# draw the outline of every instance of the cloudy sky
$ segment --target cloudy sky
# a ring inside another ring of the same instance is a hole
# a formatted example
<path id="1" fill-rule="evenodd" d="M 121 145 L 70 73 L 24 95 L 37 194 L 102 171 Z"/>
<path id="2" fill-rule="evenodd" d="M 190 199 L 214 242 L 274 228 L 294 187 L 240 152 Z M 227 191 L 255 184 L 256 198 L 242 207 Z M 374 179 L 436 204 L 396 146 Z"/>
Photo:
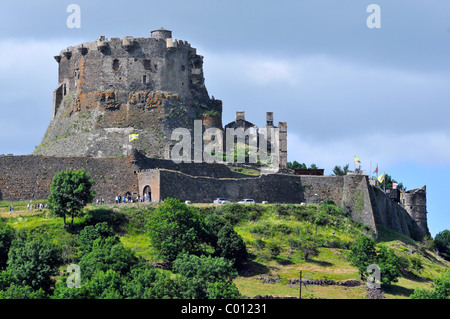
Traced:
<path id="1" fill-rule="evenodd" d="M 109 38 L 127 36 L 150 37 L 150 31 L 162 27 L 172 30 L 175 38 L 189 41 L 204 58 L 204 70 L 208 92 L 224 102 L 223 123 L 233 121 L 235 111 L 245 110 L 247 120 L 259 125 L 264 125 L 266 111 L 274 111 L 274 121 L 288 121 L 288 160 L 316 164 L 329 174 L 335 165 L 352 164 L 354 154 L 361 159 L 363 170 L 370 174 L 378 163 L 380 172 L 386 172 L 410 189 L 427 186 L 429 227 L 432 235 L 450 227 L 450 212 L 448 201 L 450 170 L 450 5 L 448 0 L 421 1 L 391 0 L 284 0 L 276 1 L 246 0 L 98 1 L 11 1 L 2 4 L 0 14 L 0 154 L 30 154 L 40 142 L 51 119 L 52 94 L 57 85 L 57 64 L 52 57 L 68 46 L 95 39 L 101 34 Z M 72 2 L 81 8 L 81 28 L 68 28 L 66 22 L 70 14 L 65 11 Z M 380 28 L 369 28 L 366 21 L 371 14 L 366 9 L 372 3 L 380 7 Z"/>

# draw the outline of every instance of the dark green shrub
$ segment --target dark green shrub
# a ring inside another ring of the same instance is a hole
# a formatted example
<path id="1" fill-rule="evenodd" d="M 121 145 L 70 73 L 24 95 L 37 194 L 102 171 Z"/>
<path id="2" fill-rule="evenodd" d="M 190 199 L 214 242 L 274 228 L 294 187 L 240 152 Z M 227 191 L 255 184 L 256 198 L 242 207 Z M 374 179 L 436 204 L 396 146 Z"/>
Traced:
<path id="1" fill-rule="evenodd" d="M 267 247 L 271 258 L 277 258 L 281 252 L 281 247 L 276 243 L 272 241 L 267 245 Z"/>
<path id="2" fill-rule="evenodd" d="M 43 289 L 44 291 L 48 292 L 54 283 L 53 277 L 57 275 L 57 268 L 61 259 L 60 252 L 54 244 L 41 236 L 35 237 L 22 234 L 14 241 L 11 246 L 7 263 L 8 265 L 7 270 L 9 270 L 12 278 L 19 286 L 29 286 L 35 290 Z"/>
<path id="3" fill-rule="evenodd" d="M 203 226 L 204 230 L 204 240 L 212 246 L 215 247 L 217 246 L 218 236 L 219 233 L 222 228 L 229 223 L 225 218 L 215 213 L 212 213 L 214 214 L 207 215 L 204 220 Z"/>
<path id="4" fill-rule="evenodd" d="M 112 227 L 109 226 L 107 222 L 101 222 L 94 225 L 90 225 L 83 228 L 77 238 L 79 254 L 81 257 L 88 253 L 92 251 L 92 246 L 93 248 L 94 241 L 100 238 L 105 239 L 108 237 L 115 236 L 115 233 Z"/>
<path id="5" fill-rule="evenodd" d="M 231 260 L 236 267 L 247 261 L 248 255 L 245 244 L 241 236 L 238 235 L 231 225 L 227 224 L 222 227 L 218 234 L 218 237 L 216 249 L 216 255 Z"/>
<path id="6" fill-rule="evenodd" d="M 15 233 L 14 229 L 5 223 L 4 223 L 0 221 L 0 270 L 6 268 L 9 250 L 11 245 L 14 238 Z"/>
<path id="7" fill-rule="evenodd" d="M 140 260 L 131 249 L 124 247 L 117 235 L 112 237 L 102 238 L 97 238 L 93 243 L 91 251 L 82 257 L 79 263 L 82 280 L 89 279 L 98 271 L 106 272 L 110 269 L 121 275 L 125 275 L 129 273 L 132 268 L 138 264 Z"/>
<path id="8" fill-rule="evenodd" d="M 236 286 L 232 281 L 237 275 L 237 271 L 233 267 L 232 262 L 223 258 L 190 255 L 186 254 L 181 254 L 173 263 L 173 272 L 177 273 L 186 278 L 184 290 L 186 291 L 187 298 L 200 299 L 230 299 L 239 298 L 240 294 Z"/>
<path id="9" fill-rule="evenodd" d="M 434 241 L 436 248 L 439 252 L 445 259 L 450 260 L 450 230 L 446 229 L 436 235 Z"/>

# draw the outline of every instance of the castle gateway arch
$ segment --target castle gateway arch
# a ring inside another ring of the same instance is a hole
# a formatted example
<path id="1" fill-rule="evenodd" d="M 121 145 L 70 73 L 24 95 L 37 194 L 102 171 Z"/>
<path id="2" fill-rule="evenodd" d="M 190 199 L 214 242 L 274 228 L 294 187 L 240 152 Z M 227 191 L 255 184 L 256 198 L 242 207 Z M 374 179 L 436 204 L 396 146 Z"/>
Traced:
<path id="1" fill-rule="evenodd" d="M 152 200 L 152 195 L 151 188 L 149 185 L 145 185 L 142 192 L 143 200 L 146 202 L 151 202 Z"/>
<path id="2" fill-rule="evenodd" d="M 158 202 L 161 200 L 160 195 L 160 169 L 148 169 L 146 170 L 142 170 L 138 172 L 138 185 L 140 194 L 139 195 L 141 199 L 143 195 L 146 202 L 149 197 L 151 202 Z"/>

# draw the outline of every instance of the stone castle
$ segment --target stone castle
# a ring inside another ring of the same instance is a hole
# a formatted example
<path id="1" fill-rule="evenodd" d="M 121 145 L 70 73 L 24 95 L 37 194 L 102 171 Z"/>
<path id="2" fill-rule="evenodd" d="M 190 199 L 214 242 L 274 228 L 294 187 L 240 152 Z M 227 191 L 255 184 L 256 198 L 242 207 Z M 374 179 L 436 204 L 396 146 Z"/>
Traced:
<path id="1" fill-rule="evenodd" d="M 58 64 L 58 85 L 53 94 L 52 119 L 41 143 L 30 156 L 0 156 L 0 200 L 16 200 L 47 199 L 54 174 L 64 169 L 87 169 L 95 183 L 94 188 L 97 197 L 112 203 L 116 195 L 149 196 L 152 202 L 158 202 L 170 197 L 202 203 L 211 203 L 216 197 L 226 197 L 233 201 L 252 197 L 256 202 L 283 203 L 317 203 L 330 199 L 350 213 L 353 219 L 364 224 L 376 232 L 380 225 L 419 240 L 428 234 L 426 203 L 426 188 L 404 192 L 401 204 L 370 183 L 367 175 L 351 174 L 344 176 L 318 176 L 296 175 L 287 168 L 287 122 L 280 122 L 274 127 L 273 112 L 267 112 L 264 128 L 277 128 L 279 132 L 279 172 L 274 174 L 244 175 L 231 168 L 235 165 L 198 163 L 176 163 L 170 159 L 170 151 L 174 144 L 170 133 L 176 128 L 182 127 L 192 131 L 195 120 L 201 120 L 203 130 L 217 128 L 222 131 L 229 128 L 260 129 L 256 125 L 246 120 L 244 111 L 237 112 L 235 121 L 222 126 L 222 102 L 208 96 L 203 73 L 203 59 L 188 42 L 174 39 L 171 31 L 162 28 L 151 32 L 151 38 L 138 38 L 128 37 L 107 39 L 102 35 L 96 41 L 84 43 L 63 50 L 55 58 Z M 128 134 L 139 134 L 139 138 L 130 143 Z M 250 165 L 252 169 L 258 170 L 258 166 Z"/>

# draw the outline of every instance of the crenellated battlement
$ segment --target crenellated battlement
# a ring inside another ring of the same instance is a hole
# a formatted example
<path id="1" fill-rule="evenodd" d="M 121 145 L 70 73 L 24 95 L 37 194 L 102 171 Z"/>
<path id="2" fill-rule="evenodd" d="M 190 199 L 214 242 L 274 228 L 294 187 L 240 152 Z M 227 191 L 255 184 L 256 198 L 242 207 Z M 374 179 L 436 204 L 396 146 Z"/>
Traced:
<path id="1" fill-rule="evenodd" d="M 104 54 L 111 55 L 123 55 L 123 50 L 129 53 L 133 53 L 133 50 L 138 50 L 144 48 L 143 52 L 145 52 L 145 48 L 152 44 L 162 45 L 165 44 L 166 49 L 181 48 L 190 49 L 195 56 L 196 52 L 196 49 L 192 47 L 188 41 L 171 38 L 171 31 L 167 30 L 156 30 L 152 32 L 152 36 L 147 38 L 145 37 L 140 37 L 126 36 L 122 38 L 113 37 L 109 39 L 102 35 L 98 37 L 96 41 L 87 42 L 72 46 L 62 50 L 58 56 L 55 56 L 55 60 L 59 63 L 62 57 L 66 57 L 69 61 L 73 54 L 77 51 L 83 56 L 87 55 L 90 50 L 98 51 Z M 170 32 L 164 36 L 159 33 L 163 31 Z"/>

